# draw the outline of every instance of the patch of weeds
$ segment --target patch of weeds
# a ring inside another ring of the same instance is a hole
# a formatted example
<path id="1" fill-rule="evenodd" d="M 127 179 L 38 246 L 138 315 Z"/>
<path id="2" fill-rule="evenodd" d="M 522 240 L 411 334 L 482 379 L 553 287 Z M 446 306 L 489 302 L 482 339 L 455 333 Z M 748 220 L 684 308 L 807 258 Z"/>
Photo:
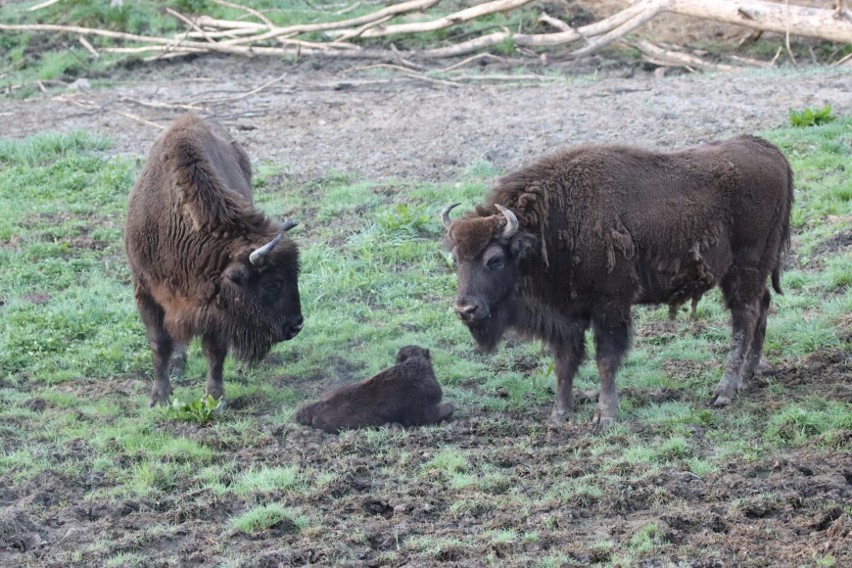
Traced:
<path id="1" fill-rule="evenodd" d="M 652 552 L 660 546 L 664 542 L 665 534 L 656 523 L 650 523 L 641 527 L 630 539 L 630 548 L 636 554 L 640 555 Z"/>
<path id="2" fill-rule="evenodd" d="M 834 256 L 826 262 L 825 277 L 830 290 L 833 290 L 852 287 L 852 254 Z"/>
<path id="3" fill-rule="evenodd" d="M 200 426 L 206 426 L 212 422 L 220 413 L 225 404 L 224 399 L 218 400 L 211 396 L 210 394 L 199 399 L 188 401 L 184 401 L 174 398 L 170 404 L 164 408 L 164 413 L 167 418 L 174 420 L 178 420 L 195 423 Z"/>
<path id="4" fill-rule="evenodd" d="M 438 451 L 435 456 L 421 466 L 421 472 L 426 477 L 430 477 L 436 474 L 440 474 L 446 476 L 450 476 L 453 474 L 466 472 L 470 464 L 459 448 L 445 447 Z"/>
<path id="5" fill-rule="evenodd" d="M 718 467 L 713 462 L 699 458 L 687 458 L 685 461 L 690 472 L 700 477 L 704 477 L 706 475 L 715 473 L 718 471 Z"/>
<path id="6" fill-rule="evenodd" d="M 232 519 L 230 523 L 232 528 L 248 534 L 256 534 L 269 529 L 275 529 L 281 532 L 292 534 L 303 532 L 308 525 L 307 519 L 296 511 L 284 507 L 277 503 L 269 503 L 263 505 L 259 505 Z"/>
<path id="7" fill-rule="evenodd" d="M 236 495 L 245 496 L 260 493 L 266 493 L 280 491 L 298 491 L 303 487 L 304 483 L 301 469 L 297 464 L 283 467 L 259 467 L 251 468 L 236 479 L 231 489 Z"/>
<path id="8" fill-rule="evenodd" d="M 827 104 L 818 109 L 809 107 L 799 110 L 789 109 L 789 115 L 791 123 L 794 127 L 804 127 L 817 126 L 827 124 L 837 119 L 832 113 L 832 108 L 830 104 Z"/>
<path id="9" fill-rule="evenodd" d="M 387 233 L 401 233 L 410 236 L 414 236 L 432 233 L 434 225 L 434 220 L 427 210 L 423 207 L 419 207 L 405 203 L 400 203 L 384 209 L 378 214 L 376 221 L 381 229 Z"/>
<path id="10" fill-rule="evenodd" d="M 766 438 L 772 443 L 779 445 L 794 445 L 799 446 L 809 444 L 826 445 L 830 446 L 834 444 L 849 445 L 849 439 L 841 433 L 852 431 L 852 405 L 841 402 L 812 399 L 809 404 L 786 406 L 769 417 L 765 432 Z"/>
<path id="11" fill-rule="evenodd" d="M 454 562 L 469 557 L 473 548 L 473 543 L 458 538 L 448 537 L 436 537 L 424 535 L 416 535 L 405 541 L 405 547 L 421 552 L 436 560 L 443 562 Z"/>

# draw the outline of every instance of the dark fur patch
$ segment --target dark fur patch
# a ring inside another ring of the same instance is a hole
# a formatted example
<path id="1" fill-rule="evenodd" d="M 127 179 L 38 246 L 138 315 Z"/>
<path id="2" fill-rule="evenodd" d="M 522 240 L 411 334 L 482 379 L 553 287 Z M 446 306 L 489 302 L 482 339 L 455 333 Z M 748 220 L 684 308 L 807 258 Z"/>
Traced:
<path id="1" fill-rule="evenodd" d="M 344 386 L 325 394 L 319 401 L 305 405 L 297 411 L 295 419 L 298 423 L 320 429 L 329 433 L 335 433 L 347 429 L 354 429 L 396 423 L 406 426 L 436 424 L 451 417 L 454 409 L 451 404 L 441 403 L 442 390 L 434 374 L 429 350 L 416 346 L 406 346 L 399 350 L 396 358 L 397 364 L 364 381 Z"/>

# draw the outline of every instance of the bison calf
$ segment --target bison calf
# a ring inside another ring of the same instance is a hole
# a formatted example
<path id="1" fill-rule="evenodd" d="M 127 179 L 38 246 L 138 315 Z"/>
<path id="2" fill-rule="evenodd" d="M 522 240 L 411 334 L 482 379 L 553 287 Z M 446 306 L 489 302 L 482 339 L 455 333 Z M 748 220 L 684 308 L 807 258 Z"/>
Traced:
<path id="1" fill-rule="evenodd" d="M 572 416 L 572 381 L 584 355 L 584 333 L 590 325 L 593 329 L 601 388 L 595 420 L 600 427 L 613 421 L 619 405 L 614 379 L 629 347 L 632 329 L 631 305 L 644 303 L 677 305 L 720 284 L 732 316 L 733 344 L 725 370 L 711 402 L 718 406 L 729 404 L 744 380 L 750 378 L 761 355 L 771 297 L 767 283 L 768 279 L 779 294 L 782 254 L 789 245 L 793 181 L 790 165 L 777 147 L 757 137 L 743 136 L 671 153 L 654 152 L 626 146 L 585 146 L 556 153 L 501 179 L 475 211 L 451 222 L 448 207 L 441 214 L 457 270 L 458 284 L 454 309 L 482 349 L 493 350 L 507 328 L 511 327 L 548 342 L 555 353 L 556 401 L 550 417 L 556 424 Z"/>
<path id="2" fill-rule="evenodd" d="M 295 420 L 299 423 L 317 428 L 329 433 L 336 433 L 342 430 L 396 423 L 406 426 L 437 424 L 451 416 L 455 408 L 450 403 L 441 403 L 442 390 L 434 374 L 429 350 L 415 346 L 405 346 L 398 351 L 395 365 L 362 382 L 343 386 L 326 394 L 318 401 L 300 408 L 296 414 Z"/>
<path id="3" fill-rule="evenodd" d="M 136 303 L 152 349 L 154 373 L 150 404 L 166 403 L 170 395 L 169 361 L 177 346 L 179 352 L 191 338 L 199 335 L 208 364 L 206 392 L 216 398 L 224 397 L 222 375 L 224 359 L 230 348 L 239 358 L 253 362 L 262 358 L 275 343 L 293 338 L 303 326 L 298 285 L 299 259 L 297 246 L 284 233 L 293 223 L 282 224 L 267 218 L 253 207 L 249 157 L 219 124 L 189 114 L 178 118 L 155 142 L 130 197 L 126 226 L 125 244 L 132 275 Z"/>

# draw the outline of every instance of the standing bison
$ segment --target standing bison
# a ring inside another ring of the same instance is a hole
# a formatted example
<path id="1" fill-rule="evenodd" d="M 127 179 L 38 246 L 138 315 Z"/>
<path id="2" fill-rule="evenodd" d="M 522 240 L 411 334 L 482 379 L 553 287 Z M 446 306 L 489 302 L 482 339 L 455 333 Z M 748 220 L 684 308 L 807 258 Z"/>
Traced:
<path id="1" fill-rule="evenodd" d="M 255 361 L 263 358 L 273 344 L 293 338 L 303 328 L 298 286 L 299 260 L 297 247 L 284 233 L 290 226 L 272 221 L 254 208 L 250 184 L 251 170 L 247 153 L 216 123 L 191 114 L 179 117 L 154 145 L 130 197 L 126 227 L 125 244 L 134 283 L 135 300 L 153 352 L 154 377 L 150 405 L 167 403 L 170 395 L 169 362 L 176 350 L 180 352 L 191 338 L 199 335 L 208 364 L 206 393 L 218 399 L 224 396 L 222 376 L 224 359 L 231 348 L 240 359 Z"/>
<path id="2" fill-rule="evenodd" d="M 751 377 L 761 354 L 771 296 L 767 284 L 768 278 L 779 294 L 782 257 L 789 244 L 789 218 L 793 199 L 792 172 L 786 159 L 774 145 L 754 136 L 741 136 L 672 153 L 659 153 L 626 146 L 585 146 L 556 153 L 501 179 L 475 211 L 451 222 L 449 205 L 441 214 L 457 269 L 458 287 L 454 308 L 482 350 L 493 350 L 508 327 L 546 341 L 555 352 L 556 398 L 550 420 L 557 424 L 572 417 L 572 380 L 584 357 L 584 331 L 592 325 L 601 388 L 594 420 L 598 428 L 613 422 L 619 406 L 614 378 L 631 343 L 632 304 L 681 303 L 720 284 L 732 316 L 733 344 L 723 377 L 714 392 L 713 405 L 728 405 L 746 379 Z"/>

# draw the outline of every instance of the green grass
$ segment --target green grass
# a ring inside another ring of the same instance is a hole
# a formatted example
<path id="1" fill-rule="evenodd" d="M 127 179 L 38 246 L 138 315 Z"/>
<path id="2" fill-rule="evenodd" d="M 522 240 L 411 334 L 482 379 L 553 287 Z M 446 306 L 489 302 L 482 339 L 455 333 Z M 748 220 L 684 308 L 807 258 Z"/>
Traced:
<path id="1" fill-rule="evenodd" d="M 444 562 L 475 558 L 497 566 L 506 555 L 537 566 L 587 565 L 590 557 L 602 565 L 633 565 L 653 557 L 690 556 L 668 540 L 664 521 L 634 523 L 617 536 L 592 531 L 573 542 L 566 535 L 589 517 L 652 511 L 656 518 L 685 507 L 685 497 L 659 480 L 723 485 L 730 469 L 757 467 L 809 451 L 826 460 L 850 450 L 851 413 L 838 368 L 819 362 L 849 354 L 851 299 L 848 247 L 839 246 L 852 218 L 848 181 L 852 120 L 841 117 L 829 124 L 764 133 L 789 155 L 797 176 L 795 265 L 783 275 L 784 296 L 775 296 L 766 341 L 766 360 L 785 372 L 758 379 L 725 411 L 704 406 L 721 372 L 729 341 L 728 316 L 716 291 L 703 298 L 694 324 L 682 316 L 668 329 L 666 308 L 636 309 L 637 338 L 618 380 L 623 398 L 617 424 L 597 437 L 587 428 L 595 403 L 577 401 L 576 422 L 555 433 L 542 424 L 554 395 L 552 362 L 537 343 L 514 343 L 489 356 L 480 355 L 450 309 L 456 279 L 446 261 L 438 212 L 449 200 L 474 205 L 498 173 L 487 163 L 472 164 L 459 180 L 443 184 L 359 180 L 341 172 L 295 187 L 276 165 L 262 164 L 255 185 L 258 205 L 268 212 L 298 217 L 302 223 L 292 232 L 302 249 L 304 331 L 294 340 L 274 347 L 272 357 L 254 368 L 228 361 L 224 373 L 230 406 L 218 416 L 200 402 L 206 368 L 197 342 L 190 346 L 186 376 L 175 381 L 175 400 L 199 402 L 197 409 L 147 410 L 151 357 L 134 305 L 121 239 L 126 198 L 141 164 L 109 155 L 109 141 L 82 132 L 0 141 L 0 295 L 0 431 L 4 440 L 0 463 L 4 484 L 23 493 L 47 486 L 57 498 L 31 514 L 48 518 L 68 514 L 69 502 L 112 511 L 152 511 L 159 516 L 150 529 L 120 538 L 113 535 L 61 555 L 57 562 L 144 566 L 136 548 L 176 537 L 176 515 L 207 527 L 207 538 L 281 538 L 294 550 L 316 541 L 337 556 L 316 562 L 358 565 L 368 548 L 383 562 Z M 391 363 L 399 346 L 413 343 L 429 347 L 447 399 L 458 406 L 455 420 L 441 426 L 415 429 L 379 428 L 327 437 L 289 422 L 299 404 L 332 387 L 368 376 Z M 580 392 L 597 390 L 596 366 L 587 361 L 574 384 Z M 551 548 L 551 534 L 560 534 L 566 546 Z M 224 559 L 227 542 L 209 551 Z M 369 509 L 371 501 L 386 501 L 387 509 Z M 809 374 L 811 383 L 790 379 Z"/>
<path id="2" fill-rule="evenodd" d="M 238 516 L 231 521 L 232 527 L 245 533 L 253 534 L 283 525 L 288 527 L 288 532 L 300 532 L 306 528 L 307 522 L 303 516 L 276 503 L 271 503 L 255 507 Z"/>

